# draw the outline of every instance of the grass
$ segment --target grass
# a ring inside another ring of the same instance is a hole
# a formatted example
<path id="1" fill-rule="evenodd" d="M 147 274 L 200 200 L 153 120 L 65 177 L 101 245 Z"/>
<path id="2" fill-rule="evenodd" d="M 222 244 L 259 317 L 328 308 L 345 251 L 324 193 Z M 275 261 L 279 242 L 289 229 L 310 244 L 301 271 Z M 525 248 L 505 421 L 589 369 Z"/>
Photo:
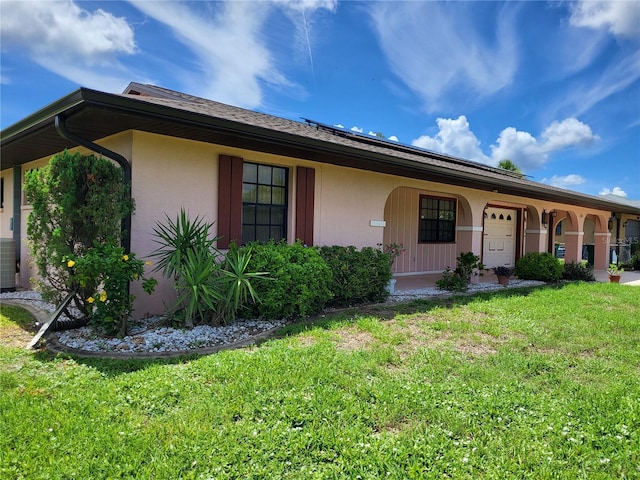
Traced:
<path id="1" fill-rule="evenodd" d="M 160 361 L 82 360 L 0 346 L 0 478 L 68 478 L 223 479 L 240 478 L 476 478 L 595 479 L 640 478 L 640 289 L 610 284 L 571 284 L 560 287 L 504 292 L 348 312 L 289 327 L 277 338 L 250 349 L 227 351 L 207 357 Z"/>

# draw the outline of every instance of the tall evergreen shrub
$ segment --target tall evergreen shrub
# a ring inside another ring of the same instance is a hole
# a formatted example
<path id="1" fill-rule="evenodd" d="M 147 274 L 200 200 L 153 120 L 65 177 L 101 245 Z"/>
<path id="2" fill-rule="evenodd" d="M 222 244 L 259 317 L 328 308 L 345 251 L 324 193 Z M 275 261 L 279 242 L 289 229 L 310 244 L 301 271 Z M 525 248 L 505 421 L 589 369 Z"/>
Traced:
<path id="1" fill-rule="evenodd" d="M 66 265 L 69 259 L 84 255 L 96 243 L 103 243 L 113 239 L 119 240 L 121 220 L 133 210 L 133 202 L 127 196 L 120 168 L 107 159 L 65 151 L 53 157 L 45 167 L 26 172 L 24 189 L 27 201 L 34 207 L 27 220 L 27 232 L 32 257 L 36 265 L 38 278 L 32 280 L 45 300 L 57 303 L 71 291 L 76 291 L 74 303 L 84 317 L 91 313 L 91 304 L 87 301 L 96 291 L 98 280 L 85 279 L 81 282 L 74 270 Z"/>

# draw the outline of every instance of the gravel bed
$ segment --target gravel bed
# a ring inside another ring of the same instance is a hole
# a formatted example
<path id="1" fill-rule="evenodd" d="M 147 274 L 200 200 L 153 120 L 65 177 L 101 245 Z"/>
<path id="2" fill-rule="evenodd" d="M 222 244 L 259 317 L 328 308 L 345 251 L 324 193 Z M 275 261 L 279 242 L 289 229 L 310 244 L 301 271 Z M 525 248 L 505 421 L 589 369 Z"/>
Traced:
<path id="1" fill-rule="evenodd" d="M 248 339 L 254 336 L 285 325 L 286 320 L 239 320 L 227 326 L 213 326 L 201 325 L 189 330 L 169 327 L 165 316 L 153 316 L 130 322 L 128 335 L 123 338 L 106 337 L 100 330 L 90 326 L 58 332 L 50 332 L 51 336 L 64 347 L 91 352 L 146 352 L 157 353 L 196 350 L 202 348 L 222 346 Z M 39 310 L 51 313 L 55 312 L 55 306 L 42 300 L 38 292 L 31 291 L 20 291 L 0 294 L 0 301 L 8 300 L 16 304 L 29 305 Z M 398 292 L 390 295 L 387 303 L 391 304 L 421 298 L 442 297 L 454 294 L 432 287 Z M 512 279 L 507 287 L 494 283 L 470 284 L 468 293 L 500 290 L 508 288 L 542 285 L 544 282 L 528 281 Z"/>

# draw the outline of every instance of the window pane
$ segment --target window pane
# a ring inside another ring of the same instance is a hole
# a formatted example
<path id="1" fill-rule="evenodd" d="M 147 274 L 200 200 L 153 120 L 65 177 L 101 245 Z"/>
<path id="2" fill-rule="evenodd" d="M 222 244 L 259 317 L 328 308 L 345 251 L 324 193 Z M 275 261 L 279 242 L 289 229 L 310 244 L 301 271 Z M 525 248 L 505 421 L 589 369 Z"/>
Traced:
<path id="1" fill-rule="evenodd" d="M 283 239 L 284 238 L 283 233 L 283 228 L 279 226 L 274 226 L 270 228 L 270 238 L 274 239 L 275 241 L 279 241 Z"/>
<path id="2" fill-rule="evenodd" d="M 273 197 L 272 198 L 272 204 L 277 205 L 284 205 L 286 200 L 285 195 L 286 191 L 285 188 L 279 187 L 273 187 L 272 192 Z"/>
<path id="3" fill-rule="evenodd" d="M 247 184 L 243 184 L 243 202 L 246 202 L 255 203 L 257 199 L 257 189 L 255 185 Z"/>
<path id="4" fill-rule="evenodd" d="M 243 182 L 257 183 L 257 165 L 245 162 L 243 165 Z"/>
<path id="5" fill-rule="evenodd" d="M 271 202 L 271 187 L 263 185 L 259 185 L 258 188 L 258 203 L 263 204 L 270 204 Z"/>
<path id="6" fill-rule="evenodd" d="M 285 223 L 285 210 L 284 210 L 280 208 L 273 208 L 271 212 L 271 222 L 269 222 L 273 225 L 284 225 Z"/>
<path id="7" fill-rule="evenodd" d="M 266 185 L 271 185 L 271 177 L 272 169 L 273 167 L 261 165 L 259 165 L 258 168 L 258 183 Z"/>
<path id="8" fill-rule="evenodd" d="M 284 187 L 286 183 L 286 170 L 283 168 L 275 168 L 274 166 L 273 173 L 273 185 L 277 186 L 281 186 Z"/>
<path id="9" fill-rule="evenodd" d="M 243 243 L 248 243 L 256 240 L 255 237 L 255 227 L 252 225 L 243 225 L 242 232 L 242 239 Z"/>
<path id="10" fill-rule="evenodd" d="M 270 208 L 267 206 L 258 206 L 256 209 L 256 218 L 255 223 L 258 225 L 268 225 L 271 223 L 270 218 Z"/>
<path id="11" fill-rule="evenodd" d="M 270 227 L 268 226 L 256 226 L 256 240 L 260 242 L 268 242 L 270 239 Z"/>
<path id="12" fill-rule="evenodd" d="M 255 206 L 251 205 L 244 205 L 243 208 L 243 224 L 247 225 L 251 224 L 255 224 L 255 210 L 256 210 Z"/>

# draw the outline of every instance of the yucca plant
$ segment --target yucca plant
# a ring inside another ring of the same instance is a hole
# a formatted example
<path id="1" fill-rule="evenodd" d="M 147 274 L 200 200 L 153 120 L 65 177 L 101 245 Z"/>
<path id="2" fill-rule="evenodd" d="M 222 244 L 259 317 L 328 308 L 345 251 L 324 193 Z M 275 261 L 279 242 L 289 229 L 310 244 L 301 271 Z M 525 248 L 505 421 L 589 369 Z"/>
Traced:
<path id="1" fill-rule="evenodd" d="M 160 246 L 149 256 L 159 258 L 155 271 L 162 271 L 163 276 L 170 278 L 179 275 L 184 266 L 188 252 L 195 249 L 210 251 L 216 258 L 222 255 L 213 245 L 218 240 L 217 236 L 211 239 L 208 235 L 214 223 L 207 223 L 198 215 L 194 220 L 190 220 L 183 207 L 174 221 L 165 214 L 166 219 L 165 224 L 158 223 L 154 231 L 156 237 L 155 242 Z"/>
<path id="2" fill-rule="evenodd" d="M 220 274 L 220 265 L 216 261 L 215 257 L 209 250 L 200 246 L 187 250 L 182 260 L 181 269 L 175 283 L 178 296 L 176 307 L 183 310 L 185 327 L 190 328 L 194 326 L 194 321 L 208 322 L 213 319 L 220 301 L 224 298 Z"/>
<path id="3" fill-rule="evenodd" d="M 217 238 L 209 236 L 213 224 L 206 222 L 200 217 L 191 220 L 183 207 L 174 221 L 167 216 L 164 224 L 158 223 L 154 230 L 155 242 L 160 245 L 150 256 L 159 259 L 154 271 L 161 271 L 166 278 L 173 279 L 178 299 L 171 312 L 175 321 L 181 313 L 184 317 L 181 322 L 187 327 L 192 327 L 195 321 L 207 321 L 207 317 L 213 317 L 222 297 L 219 272 L 222 255 L 214 246 Z"/>
<path id="4" fill-rule="evenodd" d="M 239 310 L 250 302 L 257 303 L 259 299 L 253 286 L 252 281 L 259 279 L 265 280 L 270 279 L 267 272 L 249 272 L 248 268 L 251 258 L 251 250 L 247 251 L 240 251 L 236 249 L 231 249 L 226 257 L 224 267 L 220 272 L 225 286 L 225 294 L 224 299 L 218 311 L 221 321 L 225 323 L 235 318 Z"/>

